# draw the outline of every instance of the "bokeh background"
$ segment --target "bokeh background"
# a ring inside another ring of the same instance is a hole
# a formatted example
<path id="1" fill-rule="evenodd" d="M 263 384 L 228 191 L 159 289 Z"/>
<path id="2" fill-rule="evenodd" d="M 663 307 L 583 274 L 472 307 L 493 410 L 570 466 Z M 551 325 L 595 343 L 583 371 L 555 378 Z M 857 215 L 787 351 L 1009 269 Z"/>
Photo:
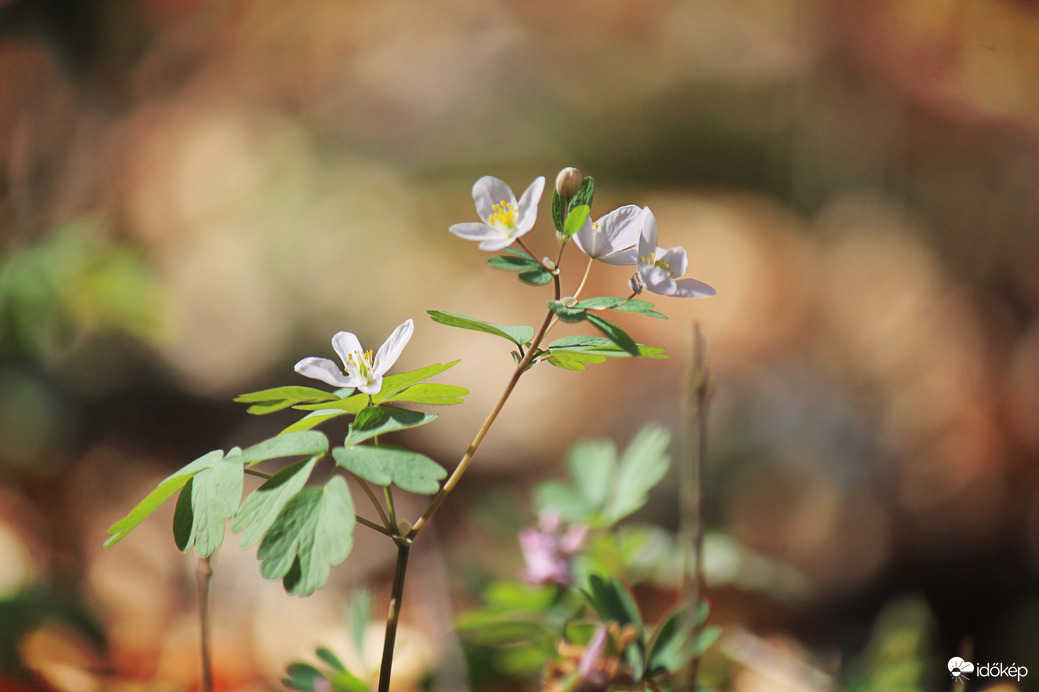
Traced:
<path id="1" fill-rule="evenodd" d="M 690 273 L 719 289 L 711 300 L 659 299 L 670 321 L 622 320 L 639 341 L 667 347 L 672 360 L 612 361 L 580 374 L 540 367 L 524 380 L 462 486 L 420 549 L 405 608 L 414 681 L 435 665 L 441 689 L 465 689 L 469 678 L 450 621 L 487 580 L 521 568 L 515 529 L 532 522 L 526 500 L 533 479 L 558 475 L 564 449 L 581 436 L 607 435 L 623 443 L 646 421 L 662 421 L 681 439 L 692 321 L 707 335 L 714 380 L 706 495 L 713 618 L 727 629 L 708 666 L 716 684 L 732 690 L 949 689 L 945 663 L 951 656 L 1032 667 L 1020 690 L 1039 675 L 1039 5 L 1025 0 L 437 0 L 433 2 L 326 0 L 0 0 L 0 659 L 3 689 L 186 690 L 198 688 L 193 559 L 175 550 L 165 509 L 117 547 L 102 553 L 105 529 L 168 473 L 210 449 L 250 444 L 287 423 L 249 416 L 230 400 L 239 393 L 298 381 L 290 365 L 308 355 L 330 356 L 329 335 L 346 328 L 374 346 L 408 316 L 418 323 L 402 367 L 463 358 L 442 380 L 471 388 L 469 401 L 406 440 L 450 466 L 467 444 L 509 375 L 511 360 L 493 340 L 433 324 L 422 311 L 438 307 L 509 325 L 539 321 L 545 293 L 483 266 L 484 253 L 446 233 L 450 223 L 475 220 L 469 192 L 475 178 L 492 173 L 518 189 L 569 164 L 597 177 L 597 213 L 628 202 L 653 207 L 665 244 L 689 249 Z M 215 559 L 217 684 L 223 690 L 274 690 L 284 662 L 345 639 L 338 605 L 349 586 L 370 581 L 384 600 L 393 553 L 358 529 L 358 547 L 324 592 L 302 601 L 259 577 L 254 557 L 229 545 Z M 624 292 L 624 271 L 601 267 L 591 288 L 610 296 Z M 677 498 L 665 487 L 648 518 L 674 527 Z M 528 242 L 536 252 L 555 252 L 545 218 Z"/>

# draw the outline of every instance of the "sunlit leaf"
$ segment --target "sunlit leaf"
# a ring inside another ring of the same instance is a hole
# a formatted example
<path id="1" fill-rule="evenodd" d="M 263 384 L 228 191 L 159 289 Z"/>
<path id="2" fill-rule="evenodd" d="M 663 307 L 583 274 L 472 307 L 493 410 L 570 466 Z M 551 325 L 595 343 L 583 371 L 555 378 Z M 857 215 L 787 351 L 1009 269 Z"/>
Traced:
<path id="1" fill-rule="evenodd" d="M 445 364 L 434 364 L 411 371 L 391 375 L 384 377 L 382 387 L 379 393 L 372 395 L 373 403 L 378 404 L 383 402 L 401 392 L 406 388 L 442 373 L 456 365 L 460 361 L 456 360 Z"/>
<path id="2" fill-rule="evenodd" d="M 348 414 L 349 412 L 337 409 L 313 411 L 298 421 L 290 425 L 280 432 L 279 435 L 284 435 L 297 432 L 310 430 L 315 427 L 329 420 Z"/>
<path id="3" fill-rule="evenodd" d="M 491 334 L 506 339 L 519 346 L 527 345 L 533 338 L 536 330 L 528 326 L 506 326 L 493 324 L 460 314 L 436 310 L 427 310 L 427 312 L 435 322 L 448 326 Z"/>
<path id="4" fill-rule="evenodd" d="M 647 301 L 627 298 L 602 296 L 578 301 L 576 307 L 592 310 L 601 310 L 608 309 L 618 311 L 637 313 L 660 319 L 667 319 L 666 315 L 654 310 L 654 304 Z"/>
<path id="5" fill-rule="evenodd" d="M 586 365 L 591 364 L 598 364 L 606 361 L 606 356 L 586 351 L 560 349 L 556 350 L 550 350 L 548 357 L 544 358 L 545 361 L 554 366 L 562 369 L 574 371 L 581 371 L 586 370 Z"/>
<path id="6" fill-rule="evenodd" d="M 248 403 L 252 404 L 246 412 L 256 415 L 265 415 L 302 403 L 311 403 L 336 399 L 335 395 L 325 391 L 309 387 L 299 386 L 285 386 L 244 394 L 237 397 L 233 400 L 240 403 Z"/>
<path id="7" fill-rule="evenodd" d="M 328 451 L 329 445 L 327 437 L 322 433 L 314 431 L 303 431 L 282 434 L 249 447 L 241 453 L 240 461 L 251 466 L 261 461 L 296 456 L 307 456 L 322 455 Z"/>
<path id="8" fill-rule="evenodd" d="M 572 236 L 578 232 L 588 218 L 590 211 L 590 207 L 582 204 L 581 205 L 573 206 L 567 216 L 562 233 L 568 237 Z"/>
<path id="9" fill-rule="evenodd" d="M 468 389 L 455 385 L 432 383 L 418 383 L 384 400 L 386 402 L 406 402 L 430 405 L 453 405 L 463 403 L 463 397 L 469 393 Z"/>
<path id="10" fill-rule="evenodd" d="M 331 566 L 344 560 L 350 552 L 355 521 L 354 506 L 345 480 L 337 475 L 332 477 L 324 487 L 306 487 L 289 499 L 261 541 L 257 554 L 261 562 L 261 574 L 267 579 L 281 579 L 287 591 L 295 595 L 308 595 L 325 584 Z"/>
<path id="11" fill-rule="evenodd" d="M 582 308 L 567 305 L 558 300 L 548 301 L 548 308 L 559 317 L 560 321 L 571 323 L 579 322 L 585 320 L 588 316 L 587 311 Z"/>
<path id="12" fill-rule="evenodd" d="M 319 457 L 315 457 L 307 461 L 299 462 L 283 469 L 266 481 L 248 497 L 236 514 L 232 526 L 232 531 L 241 532 L 240 547 L 245 548 L 259 541 L 274 522 L 287 501 L 303 488 Z"/>
<path id="13" fill-rule="evenodd" d="M 437 418 L 437 414 L 429 414 L 392 407 L 374 406 L 361 410 L 351 425 L 345 441 L 346 446 L 358 444 L 373 437 L 401 430 L 417 427 L 431 422 Z"/>
<path id="14" fill-rule="evenodd" d="M 160 482 L 156 489 L 151 492 L 132 509 L 127 516 L 113 524 L 108 530 L 109 537 L 104 544 L 105 549 L 121 540 L 176 492 L 182 489 L 196 473 L 214 466 L 224 457 L 223 450 L 214 450 L 193 461 Z"/>
<path id="15" fill-rule="evenodd" d="M 433 494 L 439 489 L 439 481 L 447 477 L 447 472 L 437 463 L 424 455 L 403 448 L 382 445 L 378 446 L 360 446 L 338 447 L 332 450 L 332 455 L 338 464 L 363 479 L 380 486 L 386 486 L 391 483 L 406 491 L 419 494 Z"/>

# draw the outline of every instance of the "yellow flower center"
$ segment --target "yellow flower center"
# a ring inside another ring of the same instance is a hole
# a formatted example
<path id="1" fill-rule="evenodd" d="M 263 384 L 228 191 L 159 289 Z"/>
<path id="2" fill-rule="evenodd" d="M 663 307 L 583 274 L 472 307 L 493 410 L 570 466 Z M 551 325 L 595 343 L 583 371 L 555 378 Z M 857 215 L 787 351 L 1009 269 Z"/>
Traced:
<path id="1" fill-rule="evenodd" d="M 644 257 L 640 257 L 638 261 L 641 264 L 650 264 L 665 270 L 670 277 L 671 273 L 671 262 L 655 259 L 655 252 L 650 254 L 648 258 Z"/>
<path id="2" fill-rule="evenodd" d="M 488 220 L 489 224 L 498 228 L 505 230 L 511 230 L 516 226 L 518 208 L 513 202 L 501 201 L 492 206 L 492 212 Z"/>
<path id="3" fill-rule="evenodd" d="M 347 357 L 347 365 L 352 367 L 360 377 L 369 378 L 373 365 L 372 361 L 373 357 L 373 350 L 368 350 L 363 353 L 359 351 L 351 352 Z M 349 374 L 350 367 L 347 367 L 347 374 Z"/>

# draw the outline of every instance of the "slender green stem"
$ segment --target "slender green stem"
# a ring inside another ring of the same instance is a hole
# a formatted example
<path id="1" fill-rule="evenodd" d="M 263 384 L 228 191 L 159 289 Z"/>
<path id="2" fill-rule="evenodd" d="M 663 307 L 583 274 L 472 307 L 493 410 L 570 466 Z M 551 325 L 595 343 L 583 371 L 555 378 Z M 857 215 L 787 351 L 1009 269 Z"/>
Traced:
<path id="1" fill-rule="evenodd" d="M 395 507 L 391 489 L 389 485 L 384 486 L 384 494 L 389 515 L 389 519 L 392 525 L 392 530 L 394 535 L 399 534 L 398 524 L 396 516 Z"/>
<path id="2" fill-rule="evenodd" d="M 268 480 L 274 476 L 264 472 L 249 468 L 244 468 L 244 473 L 250 475 Z"/>
<path id="3" fill-rule="evenodd" d="M 369 528 L 389 537 L 393 537 L 393 533 L 389 529 L 360 515 L 355 514 L 355 518 L 357 522 Z"/>
<path id="4" fill-rule="evenodd" d="M 196 573 L 196 578 L 200 612 L 200 632 L 202 676 L 202 692 L 212 692 L 213 686 L 210 629 L 210 610 L 209 606 L 210 584 L 213 572 L 210 557 L 199 558 Z"/>
<path id="5" fill-rule="evenodd" d="M 375 508 L 385 527 L 391 534 L 395 532 L 395 524 L 391 524 L 382 506 L 378 500 L 369 484 L 362 478 L 355 476 L 367 496 Z"/>
<path id="6" fill-rule="evenodd" d="M 385 633 L 384 646 L 380 669 L 380 675 L 378 688 L 379 692 L 388 692 L 390 688 L 390 681 L 396 635 L 400 612 L 411 541 L 403 537 L 395 537 L 398 552 Z"/>
<path id="7" fill-rule="evenodd" d="M 434 497 L 426 509 L 416 522 L 406 537 L 413 540 L 439 508 L 458 483 L 470 464 L 474 455 L 520 379 L 530 365 L 536 352 L 548 329 L 554 322 L 555 313 L 548 311 L 527 352 L 517 365 L 500 398 L 484 422 L 460 461 L 448 479 Z M 560 283 L 558 274 L 553 274 L 555 300 L 560 298 Z"/>
<path id="8" fill-rule="evenodd" d="M 585 270 L 584 274 L 580 283 L 574 294 L 575 299 L 580 295 L 583 290 L 590 275 L 590 273 L 594 260 L 594 259 L 590 257 Z"/>

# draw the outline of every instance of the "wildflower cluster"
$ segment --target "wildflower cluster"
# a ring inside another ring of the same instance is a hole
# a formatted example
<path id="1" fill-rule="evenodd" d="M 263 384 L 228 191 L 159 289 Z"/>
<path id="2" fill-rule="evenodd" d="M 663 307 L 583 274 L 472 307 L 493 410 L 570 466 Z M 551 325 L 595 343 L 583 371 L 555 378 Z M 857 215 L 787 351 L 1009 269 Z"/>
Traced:
<path id="1" fill-rule="evenodd" d="M 523 243 L 536 224 L 546 179 L 538 176 L 517 199 L 509 186 L 494 176 L 481 177 L 471 190 L 480 221 L 455 224 L 448 229 L 456 236 L 479 243 L 480 250 L 504 253 L 488 259 L 489 266 L 517 273 L 519 280 L 533 286 L 552 285 L 541 326 L 503 325 L 445 310 L 427 311 L 434 322 L 507 340 L 516 366 L 497 403 L 450 474 L 436 459 L 387 442 L 387 436 L 434 422 L 439 415 L 415 407 L 460 405 L 468 389 L 427 381 L 449 369 L 459 361 L 389 374 L 416 329 L 412 318 L 402 322 L 376 351 L 364 350 L 356 333 L 341 330 L 331 340 L 341 364 L 322 357 L 305 357 L 294 365 L 298 374 L 335 388 L 331 391 L 293 384 L 238 396 L 254 416 L 296 411 L 297 417 L 273 437 L 243 449 L 211 450 L 167 478 L 111 529 L 106 547 L 115 544 L 176 493 L 174 538 L 181 551 L 194 550 L 204 563 L 223 544 L 228 519 L 243 548 L 256 544 L 262 577 L 281 580 L 288 592 L 305 597 L 326 584 L 330 568 L 350 556 L 356 524 L 386 536 L 398 549 L 377 688 L 388 691 L 410 547 L 457 485 L 522 375 L 543 362 L 567 370 L 582 370 L 609 357 L 665 358 L 663 349 L 640 344 L 604 315 L 613 312 L 665 318 L 652 303 L 635 298 L 644 290 L 665 296 L 702 297 L 715 294 L 709 285 L 686 277 L 687 255 L 683 248 L 660 249 L 656 221 L 650 209 L 628 204 L 591 221 L 594 181 L 572 168 L 559 173 L 550 206 L 559 250 L 555 258 L 537 258 Z M 583 640 L 570 640 L 564 628 L 552 630 L 559 661 L 545 661 L 550 689 L 602 689 L 615 682 L 652 686 L 700 651 L 701 642 L 686 625 L 685 609 L 671 613 L 651 640 L 629 593 L 615 577 L 594 568 L 585 557 L 588 536 L 600 536 L 645 503 L 648 490 L 664 476 L 668 435 L 652 428 L 634 441 L 619 461 L 605 446 L 571 464 L 571 473 L 580 480 L 590 471 L 598 477 L 573 489 L 552 486 L 539 501 L 540 525 L 521 534 L 528 583 L 563 592 L 553 603 L 570 603 L 583 588 L 596 624 Z M 290 667 L 286 685 L 293 689 L 362 692 L 375 683 L 364 674 L 350 672 L 328 651 L 319 654 L 332 670 L 297 663 Z M 581 297 L 594 261 L 633 268 L 630 296 Z M 571 240 L 589 260 L 575 294 L 562 296 L 561 265 Z M 393 490 L 429 496 L 425 509 L 415 518 L 399 517 Z M 598 333 L 563 337 L 546 344 L 548 334 L 559 322 L 588 325 Z M 352 495 L 361 489 L 375 515 L 358 513 Z M 334 421 L 349 421 L 344 435 L 320 432 Z M 246 475 L 263 480 L 243 500 Z M 331 462 L 331 474 L 315 474 L 318 464 Z M 551 623 L 554 610 L 542 608 L 537 615 Z"/>

